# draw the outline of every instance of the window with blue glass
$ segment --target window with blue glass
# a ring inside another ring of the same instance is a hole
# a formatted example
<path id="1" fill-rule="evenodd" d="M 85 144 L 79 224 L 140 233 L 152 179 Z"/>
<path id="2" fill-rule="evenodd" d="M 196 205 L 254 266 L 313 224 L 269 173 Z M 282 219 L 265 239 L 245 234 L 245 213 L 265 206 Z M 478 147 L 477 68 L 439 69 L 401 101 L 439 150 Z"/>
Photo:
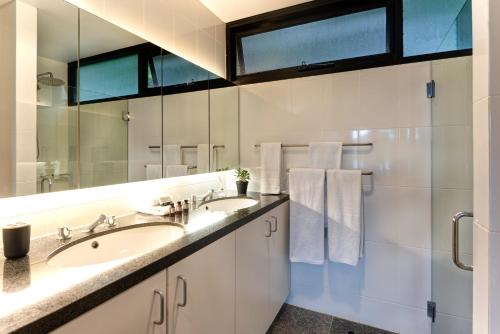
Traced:
<path id="1" fill-rule="evenodd" d="M 388 53 L 387 28 L 387 19 L 386 8 L 383 7 L 306 23 L 262 33 L 241 37 L 241 47 L 236 51 L 243 54 L 238 55 L 237 74 L 241 75 L 285 68 L 295 68 L 312 64 L 319 64 L 346 59 Z"/>
<path id="2" fill-rule="evenodd" d="M 140 94 L 139 93 L 139 69 L 138 54 L 132 54 L 88 63 L 82 63 L 80 66 L 80 102 L 85 102 L 99 100 L 103 100 Z"/>
<path id="3" fill-rule="evenodd" d="M 472 48 L 472 19 L 471 0 L 403 0 L 403 35 L 404 55 L 405 57 L 445 52 L 469 49 Z"/>
<path id="4" fill-rule="evenodd" d="M 242 84 L 345 71 L 425 60 L 467 55 L 472 53 L 472 39 L 471 0 L 317 0 L 233 22 L 227 23 L 228 49 L 227 71 L 229 79 Z"/>
<path id="5" fill-rule="evenodd" d="M 185 86 L 208 80 L 208 71 L 188 61 L 183 58 L 171 53 L 165 52 L 165 54 L 153 56 L 150 61 L 151 66 L 149 67 L 150 75 L 148 75 L 148 88 L 180 86 Z"/>

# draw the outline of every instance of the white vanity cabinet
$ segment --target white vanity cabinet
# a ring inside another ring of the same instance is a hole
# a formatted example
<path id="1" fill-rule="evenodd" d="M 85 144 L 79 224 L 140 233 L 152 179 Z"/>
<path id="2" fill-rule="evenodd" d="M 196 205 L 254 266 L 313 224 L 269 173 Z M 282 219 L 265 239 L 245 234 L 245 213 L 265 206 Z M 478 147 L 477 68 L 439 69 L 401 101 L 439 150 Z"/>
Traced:
<path id="1" fill-rule="evenodd" d="M 236 334 L 245 334 L 266 333 L 273 320 L 289 294 L 290 284 L 289 245 L 289 204 L 286 202 L 260 217 L 242 227 L 236 231 Z"/>
<path id="2" fill-rule="evenodd" d="M 111 333 L 130 334 L 165 334 L 167 329 L 166 308 L 166 269 L 149 278 L 127 290 L 53 331 L 52 334 L 107 334 Z"/>
<path id="3" fill-rule="evenodd" d="M 233 334 L 235 323 L 235 231 L 227 235 L 168 268 L 168 320 L 169 334 Z"/>

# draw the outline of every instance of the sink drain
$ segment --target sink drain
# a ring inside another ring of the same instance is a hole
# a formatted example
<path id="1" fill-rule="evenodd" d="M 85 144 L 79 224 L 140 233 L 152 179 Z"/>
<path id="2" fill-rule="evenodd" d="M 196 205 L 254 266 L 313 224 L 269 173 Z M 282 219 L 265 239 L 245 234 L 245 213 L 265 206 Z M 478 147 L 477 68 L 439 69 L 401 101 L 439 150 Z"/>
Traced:
<path id="1" fill-rule="evenodd" d="M 99 243 L 97 241 L 93 241 L 91 244 L 91 247 L 95 249 L 99 247 Z"/>

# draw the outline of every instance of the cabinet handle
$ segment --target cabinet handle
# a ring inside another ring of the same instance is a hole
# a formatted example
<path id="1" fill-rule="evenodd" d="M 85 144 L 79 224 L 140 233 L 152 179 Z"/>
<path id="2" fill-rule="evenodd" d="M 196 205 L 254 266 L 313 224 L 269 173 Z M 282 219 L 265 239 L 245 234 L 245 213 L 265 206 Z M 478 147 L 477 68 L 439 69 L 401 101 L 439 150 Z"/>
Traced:
<path id="1" fill-rule="evenodd" d="M 278 228 L 277 220 L 278 222 L 278 220 L 276 216 L 271 216 L 272 221 L 271 224 L 274 222 L 274 228 L 271 229 L 271 232 L 277 232 Z"/>
<path id="2" fill-rule="evenodd" d="M 160 302 L 160 312 L 161 312 L 159 321 L 154 321 L 153 323 L 156 325 L 162 325 L 165 321 L 165 300 L 163 292 L 159 290 L 154 290 L 154 294 L 159 296 Z"/>
<path id="3" fill-rule="evenodd" d="M 177 302 L 177 306 L 181 307 L 185 307 L 187 304 L 187 283 L 186 279 L 182 276 L 179 275 L 177 278 L 177 283 L 179 280 L 182 281 L 183 287 L 183 299 L 182 303 Z"/>
<path id="4" fill-rule="evenodd" d="M 265 229 L 265 237 L 271 237 L 272 232 L 271 223 L 269 220 L 264 221 L 266 222 Z"/>

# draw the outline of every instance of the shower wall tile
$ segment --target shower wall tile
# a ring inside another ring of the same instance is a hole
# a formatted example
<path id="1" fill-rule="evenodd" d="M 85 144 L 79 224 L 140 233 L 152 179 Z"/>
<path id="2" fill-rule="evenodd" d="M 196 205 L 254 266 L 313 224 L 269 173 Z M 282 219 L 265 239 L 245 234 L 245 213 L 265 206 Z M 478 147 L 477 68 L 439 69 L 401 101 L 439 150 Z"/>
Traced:
<path id="1" fill-rule="evenodd" d="M 468 334 L 472 333 L 472 320 L 469 318 L 463 318 L 449 315 L 441 312 L 437 312 L 436 321 L 433 325 L 434 333 L 445 334 Z M 483 331 L 479 333 L 484 333 Z"/>
<path id="2" fill-rule="evenodd" d="M 433 61 L 432 64 L 432 77 L 436 84 L 436 95 L 433 100 L 432 117 L 432 122 L 433 126 L 448 126 L 459 125 L 472 126 L 472 120 L 471 106 L 472 100 L 472 83 L 469 79 L 472 75 L 472 57 L 459 57 L 457 58 Z"/>
<path id="3" fill-rule="evenodd" d="M 433 251 L 432 255 L 433 259 L 432 273 L 433 291 L 433 299 L 437 304 L 440 312 L 469 319 L 472 317 L 472 272 L 465 271 L 456 267 L 452 260 L 452 252 L 447 252 Z M 464 253 L 460 253 L 460 257 L 464 263 L 472 264 L 472 256 Z"/>
<path id="4" fill-rule="evenodd" d="M 401 333 L 412 333 L 411 328 L 425 328 L 430 322 L 423 316 L 430 293 L 431 203 L 431 105 L 426 96 L 425 83 L 430 80 L 430 62 L 420 63 L 240 86 L 240 143 L 241 165 L 250 169 L 253 176 L 250 189 L 259 190 L 260 150 L 253 148 L 256 143 L 275 141 L 284 143 L 305 144 L 316 141 L 373 142 L 373 148 L 346 148 L 343 153 L 343 168 L 374 170 L 374 176 L 363 176 L 365 229 L 365 256 L 356 267 L 327 263 L 323 267 L 292 264 L 292 290 L 288 303 L 390 330 L 401 329 Z M 284 167 L 307 167 L 307 148 L 283 150 Z M 379 310 L 391 309 L 392 315 L 401 313 L 408 322 L 399 322 L 397 317 L 383 317 L 379 324 Z"/>
<path id="5" fill-rule="evenodd" d="M 433 206 L 432 209 L 432 249 L 447 252 L 452 252 L 452 216 L 461 211 L 467 211 L 472 212 L 472 205 L 473 201 L 472 190 L 454 189 L 438 189 L 432 189 Z M 461 251 L 472 256 L 472 219 L 468 218 L 463 218 L 460 227 L 460 243 Z"/>

